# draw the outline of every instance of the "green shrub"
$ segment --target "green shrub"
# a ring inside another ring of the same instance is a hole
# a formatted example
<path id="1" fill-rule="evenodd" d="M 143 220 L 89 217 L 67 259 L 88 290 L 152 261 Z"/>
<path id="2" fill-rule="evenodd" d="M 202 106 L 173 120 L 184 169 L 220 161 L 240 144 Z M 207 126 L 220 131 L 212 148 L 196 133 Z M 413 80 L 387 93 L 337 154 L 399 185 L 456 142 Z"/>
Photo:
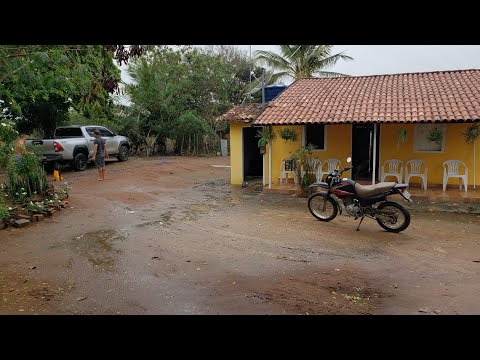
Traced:
<path id="1" fill-rule="evenodd" d="M 0 123 L 0 167 L 6 166 L 9 158 L 13 155 L 13 145 L 18 135 L 18 133 L 15 128 L 15 124 L 11 121 L 2 120 Z"/>
<path id="2" fill-rule="evenodd" d="M 21 157 L 20 161 L 16 162 L 13 158 L 10 159 L 7 166 L 6 183 L 9 196 L 16 202 L 23 202 L 26 198 L 36 194 L 43 195 L 47 189 L 47 181 L 46 174 L 42 167 L 40 158 L 33 154 L 29 153 Z"/>
<path id="3" fill-rule="evenodd" d="M 2 221 L 6 220 L 10 217 L 10 213 L 9 209 L 5 206 L 1 204 L 0 205 L 0 221 Z"/>

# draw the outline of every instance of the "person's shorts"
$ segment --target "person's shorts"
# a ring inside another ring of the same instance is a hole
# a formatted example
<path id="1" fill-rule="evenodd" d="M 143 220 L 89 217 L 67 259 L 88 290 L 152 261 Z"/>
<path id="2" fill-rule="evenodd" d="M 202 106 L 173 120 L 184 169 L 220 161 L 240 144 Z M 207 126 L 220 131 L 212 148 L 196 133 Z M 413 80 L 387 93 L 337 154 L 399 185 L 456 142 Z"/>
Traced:
<path id="1" fill-rule="evenodd" d="M 105 166 L 105 157 L 103 156 L 96 156 L 95 162 L 95 166 L 97 169 L 101 168 Z"/>

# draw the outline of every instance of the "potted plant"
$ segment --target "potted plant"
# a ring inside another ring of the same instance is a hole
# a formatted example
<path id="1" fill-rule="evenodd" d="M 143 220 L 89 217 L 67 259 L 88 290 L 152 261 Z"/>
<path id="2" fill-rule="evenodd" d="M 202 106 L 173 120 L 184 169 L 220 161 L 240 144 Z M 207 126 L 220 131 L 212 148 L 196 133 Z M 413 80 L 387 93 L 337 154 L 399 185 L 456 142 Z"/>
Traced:
<path id="1" fill-rule="evenodd" d="M 400 143 L 405 143 L 407 139 L 407 131 L 404 129 L 399 129 L 397 133 L 397 150 L 399 149 Z"/>
<path id="2" fill-rule="evenodd" d="M 280 136 L 286 141 L 284 142 L 290 141 L 295 142 L 297 138 L 297 132 L 294 130 L 289 128 L 285 128 L 281 130 L 280 131 Z"/>
<path id="3" fill-rule="evenodd" d="M 467 144 L 474 143 L 480 136 L 480 126 L 477 122 L 473 124 L 469 125 L 466 130 L 463 134 L 465 140 Z"/>
<path id="4" fill-rule="evenodd" d="M 265 154 L 266 150 L 266 145 L 269 144 L 275 139 L 276 135 L 271 126 L 267 127 L 263 127 L 262 129 L 259 129 L 256 136 L 259 138 L 258 145 L 260 149 L 261 154 Z"/>
<path id="5" fill-rule="evenodd" d="M 437 143 L 437 144 L 441 146 L 443 140 L 444 134 L 442 130 L 436 127 L 435 127 L 430 130 L 426 137 L 428 141 Z"/>

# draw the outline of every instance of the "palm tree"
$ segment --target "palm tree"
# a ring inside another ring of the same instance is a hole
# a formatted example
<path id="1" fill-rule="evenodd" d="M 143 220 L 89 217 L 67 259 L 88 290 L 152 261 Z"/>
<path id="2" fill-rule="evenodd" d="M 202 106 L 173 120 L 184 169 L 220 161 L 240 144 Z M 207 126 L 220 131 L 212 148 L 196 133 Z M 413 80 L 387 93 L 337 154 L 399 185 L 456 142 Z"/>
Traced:
<path id="1" fill-rule="evenodd" d="M 344 74 L 323 70 L 334 66 L 340 60 L 353 60 L 353 58 L 342 53 L 332 54 L 333 45 L 278 45 L 281 55 L 272 52 L 259 50 L 255 52 L 256 60 L 264 63 L 278 72 L 273 74 L 269 80 L 270 84 L 278 80 L 290 77 L 296 80 L 301 78 L 317 76 L 322 77 L 328 77 L 349 76 Z"/>

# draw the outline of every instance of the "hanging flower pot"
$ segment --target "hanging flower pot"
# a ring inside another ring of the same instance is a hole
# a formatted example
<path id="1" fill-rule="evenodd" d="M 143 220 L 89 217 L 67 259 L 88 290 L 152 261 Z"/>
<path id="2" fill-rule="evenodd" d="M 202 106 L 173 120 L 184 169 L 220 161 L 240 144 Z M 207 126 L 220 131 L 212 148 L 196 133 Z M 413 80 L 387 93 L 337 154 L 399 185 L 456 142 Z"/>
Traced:
<path id="1" fill-rule="evenodd" d="M 466 143 L 472 143 L 477 140 L 480 136 L 480 125 L 476 123 L 468 126 L 465 132 L 463 133 Z"/>
<path id="2" fill-rule="evenodd" d="M 400 143 L 405 143 L 407 139 L 407 131 L 404 129 L 399 129 L 397 133 L 397 150 L 399 149 Z"/>

